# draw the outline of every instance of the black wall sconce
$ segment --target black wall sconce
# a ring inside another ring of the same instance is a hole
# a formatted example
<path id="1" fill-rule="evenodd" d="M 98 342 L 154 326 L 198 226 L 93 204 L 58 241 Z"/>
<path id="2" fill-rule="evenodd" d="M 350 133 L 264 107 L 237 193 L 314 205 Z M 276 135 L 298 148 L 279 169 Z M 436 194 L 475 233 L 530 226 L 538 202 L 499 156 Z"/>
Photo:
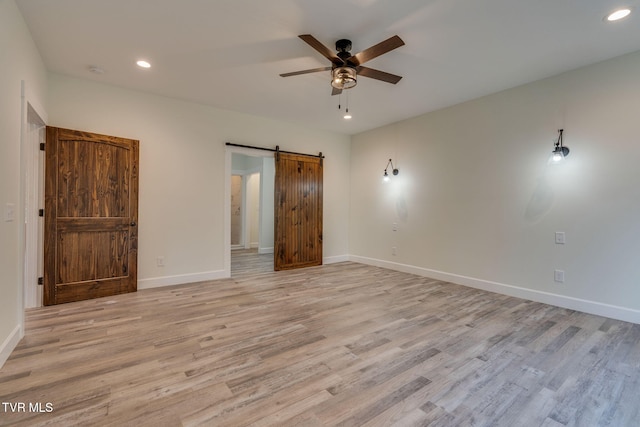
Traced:
<path id="1" fill-rule="evenodd" d="M 554 149 L 552 152 L 551 160 L 555 163 L 559 163 L 567 157 L 570 151 L 568 147 L 564 146 L 562 141 L 563 135 L 563 129 L 559 129 L 558 132 L 559 133 L 558 138 L 554 145 Z"/>
<path id="2" fill-rule="evenodd" d="M 392 159 L 389 159 L 389 160 L 384 170 L 383 181 L 388 182 L 390 179 L 388 172 L 389 166 L 391 166 L 392 172 L 394 176 L 398 175 L 399 171 L 398 169 L 393 167 Z"/>

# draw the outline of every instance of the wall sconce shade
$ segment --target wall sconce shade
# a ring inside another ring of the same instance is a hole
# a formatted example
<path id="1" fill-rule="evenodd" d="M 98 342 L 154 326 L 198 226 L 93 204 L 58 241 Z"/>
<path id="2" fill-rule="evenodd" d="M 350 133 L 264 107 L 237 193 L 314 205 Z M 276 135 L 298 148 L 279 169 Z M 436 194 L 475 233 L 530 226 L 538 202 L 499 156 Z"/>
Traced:
<path id="1" fill-rule="evenodd" d="M 563 129 L 559 129 L 558 132 L 559 133 L 558 138 L 554 145 L 554 149 L 551 157 L 552 161 L 556 163 L 561 162 L 566 157 L 567 157 L 570 151 L 568 147 L 563 146 L 562 136 L 563 138 Z"/>
<path id="2" fill-rule="evenodd" d="M 390 166 L 391 166 L 393 176 L 394 175 L 395 176 L 399 174 L 399 169 L 393 167 L 392 159 L 389 159 L 389 160 L 384 170 L 383 179 L 387 183 L 390 179 L 388 172 L 389 165 Z"/>

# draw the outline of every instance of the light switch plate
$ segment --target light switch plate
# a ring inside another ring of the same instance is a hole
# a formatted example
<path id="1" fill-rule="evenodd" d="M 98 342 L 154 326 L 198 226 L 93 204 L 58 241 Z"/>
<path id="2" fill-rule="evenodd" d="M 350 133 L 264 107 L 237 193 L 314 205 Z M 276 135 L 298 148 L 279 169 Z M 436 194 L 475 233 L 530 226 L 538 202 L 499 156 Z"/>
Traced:
<path id="1" fill-rule="evenodd" d="M 566 243 L 566 239 L 565 232 L 556 232 L 555 235 L 555 243 L 558 244 L 564 244 Z"/>

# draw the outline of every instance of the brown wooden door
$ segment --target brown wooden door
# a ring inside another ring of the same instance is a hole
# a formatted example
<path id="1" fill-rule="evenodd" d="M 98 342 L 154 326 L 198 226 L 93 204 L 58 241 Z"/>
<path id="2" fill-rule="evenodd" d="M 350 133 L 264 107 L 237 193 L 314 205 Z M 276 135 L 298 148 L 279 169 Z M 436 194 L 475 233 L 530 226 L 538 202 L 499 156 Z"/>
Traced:
<path id="1" fill-rule="evenodd" d="M 139 141 L 59 128 L 48 127 L 45 150 L 45 224 L 44 247 L 44 304 L 49 305 L 137 291 L 138 164 Z"/>
<path id="2" fill-rule="evenodd" d="M 322 158 L 281 153 L 277 153 L 275 165 L 275 224 L 274 247 L 274 269 L 277 271 L 318 265 L 322 265 L 322 253 L 323 171 Z"/>

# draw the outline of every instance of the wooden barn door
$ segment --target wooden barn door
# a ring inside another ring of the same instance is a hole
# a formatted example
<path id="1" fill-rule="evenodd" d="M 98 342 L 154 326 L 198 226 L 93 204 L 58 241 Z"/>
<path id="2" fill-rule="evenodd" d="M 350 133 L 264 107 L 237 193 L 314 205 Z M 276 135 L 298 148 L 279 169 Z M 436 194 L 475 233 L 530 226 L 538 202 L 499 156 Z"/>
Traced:
<path id="1" fill-rule="evenodd" d="M 44 248 L 44 305 L 50 305 L 137 291 L 138 166 L 139 141 L 52 127 L 47 127 L 45 151 L 45 225 Z"/>
<path id="2" fill-rule="evenodd" d="M 274 267 L 275 271 L 313 266 L 322 264 L 322 253 L 323 171 L 322 158 L 300 155 L 287 154 L 278 152 L 276 156 L 275 167 L 275 225 L 274 248 Z"/>

